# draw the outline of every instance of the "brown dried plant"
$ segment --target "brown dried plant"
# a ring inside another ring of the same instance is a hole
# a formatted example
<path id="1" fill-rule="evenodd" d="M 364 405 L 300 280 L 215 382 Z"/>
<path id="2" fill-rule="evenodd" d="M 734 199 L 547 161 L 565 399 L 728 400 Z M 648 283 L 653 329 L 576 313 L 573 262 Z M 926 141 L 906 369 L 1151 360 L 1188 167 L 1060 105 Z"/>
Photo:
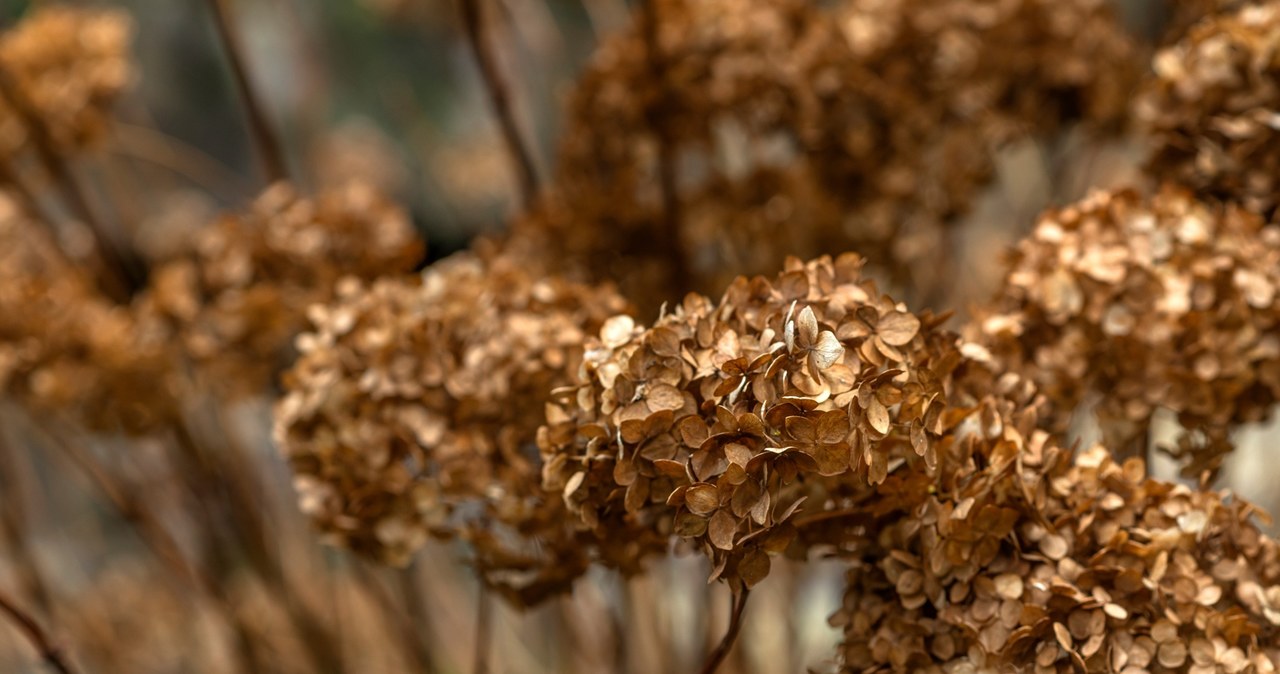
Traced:
<path id="1" fill-rule="evenodd" d="M 313 197 L 305 197 L 288 184 L 277 184 L 264 191 L 244 213 L 226 215 L 197 233 L 188 251 L 156 266 L 149 294 L 140 302 L 143 312 L 159 314 L 170 322 L 186 356 L 197 366 L 204 384 L 226 395 L 258 392 L 273 385 L 275 375 L 291 360 L 293 338 L 306 327 L 306 309 L 334 298 L 334 285 L 347 278 L 364 280 L 411 270 L 423 255 L 423 247 L 404 211 L 363 183 L 351 182 Z"/>
<path id="2" fill-rule="evenodd" d="M 99 291 L 80 265 L 65 255 L 43 226 L 22 209 L 20 200 L 0 192 L 0 389 L 16 399 L 41 410 L 67 412 L 91 429 L 112 432 L 146 433 L 172 420 L 177 391 L 167 330 L 158 317 L 117 305 Z"/>
<path id="3" fill-rule="evenodd" d="M 1128 191 L 1095 193 L 1081 202 L 1043 215 L 1033 232 L 1014 250 L 1011 268 L 997 297 L 975 322 L 973 339 L 989 348 L 1002 368 L 1025 374 L 1052 402 L 1048 428 L 1064 433 L 1077 409 L 1097 398 L 1096 411 L 1106 446 L 1127 456 L 1146 452 L 1154 412 L 1162 408 L 1175 412 L 1185 431 L 1172 452 L 1186 456 L 1185 472 L 1193 476 L 1216 470 L 1231 445 L 1227 432 L 1239 424 L 1267 419 L 1280 394 L 1277 287 L 1280 283 L 1280 231 L 1238 207 L 1200 202 L 1185 191 L 1169 188 L 1147 199 Z"/>
<path id="4" fill-rule="evenodd" d="M 553 388 L 564 385 L 582 361 L 584 335 L 598 331 L 606 318 L 625 309 L 627 304 L 612 291 L 532 275 L 517 261 L 493 250 L 459 254 L 433 265 L 419 278 L 386 278 L 366 287 L 352 280 L 340 285 L 337 302 L 312 309 L 313 331 L 298 338 L 302 356 L 285 378 L 287 393 L 276 410 L 276 439 L 293 469 L 301 506 L 326 536 L 361 553 L 401 566 L 431 537 L 461 537 L 472 545 L 479 575 L 518 604 L 527 605 L 567 588 L 590 562 L 588 541 L 577 534 L 559 497 L 541 492 L 535 434 L 543 419 L 543 402 Z"/>
<path id="5" fill-rule="evenodd" d="M 1154 59 L 1154 71 L 1138 107 L 1138 115 L 1152 137 L 1154 149 L 1147 168 L 1155 178 L 1184 185 L 1205 196 L 1242 205 L 1274 221 L 1280 188 L 1275 175 L 1280 171 L 1280 118 L 1276 111 L 1280 104 L 1280 2 L 1247 3 L 1237 10 L 1211 17 L 1193 27 L 1179 42 L 1160 51 Z"/>
<path id="6" fill-rule="evenodd" d="M 815 545 L 840 543 L 848 530 L 839 520 L 857 518 L 909 493 L 889 486 L 905 473 L 928 483 L 952 444 L 971 442 L 972 426 L 990 428 L 1005 407 L 990 396 L 1002 388 L 1019 398 L 1026 390 L 1010 380 L 993 387 L 987 371 L 951 380 L 963 360 L 957 337 L 939 328 L 940 317 L 914 314 L 877 291 L 862 275 L 860 257 L 847 255 L 802 263 L 793 259 L 776 279 L 739 277 L 718 303 L 694 294 L 645 331 L 626 318 L 611 320 L 589 344 L 582 374 L 574 386 L 559 390 L 541 435 L 545 487 L 561 492 L 571 509 L 608 545 L 611 540 L 628 547 L 628 557 L 663 551 L 663 538 L 687 538 L 713 560 L 712 578 L 751 588 L 770 572 L 769 554 L 785 552 L 799 533 L 806 541 L 794 551 L 803 556 Z M 636 529 L 659 532 L 652 549 L 636 549 L 641 537 L 615 534 Z M 988 389 L 976 399 L 966 381 L 983 381 Z"/>
<path id="7" fill-rule="evenodd" d="M 544 187 L 515 111 L 521 74 L 503 71 L 530 40 L 517 21 L 502 35 L 479 0 L 461 2 L 459 44 L 468 47 L 519 180 L 521 211 L 501 243 L 482 240 L 413 274 L 425 251 L 406 212 L 359 177 L 407 188 L 409 173 L 381 170 L 395 149 L 379 141 L 307 138 L 325 165 L 302 170 L 325 189 L 309 195 L 255 79 L 231 2 L 207 1 L 267 181 L 254 202 L 152 255 L 147 271 L 123 242 L 145 236 L 124 208 L 105 226 L 96 209 L 160 189 L 121 196 L 82 156 L 93 144 L 111 144 L 111 106 L 135 75 L 125 14 L 40 5 L 0 36 L 0 427 L 0 584 L 21 584 L 15 600 L 0 586 L 0 616 L 24 631 L 48 666 L 71 669 L 43 624 L 76 634 L 78 652 L 107 671 L 263 672 L 456 671 L 433 650 L 456 651 L 458 573 L 435 564 L 429 541 L 457 542 L 482 590 L 474 636 L 475 672 L 487 671 L 494 620 L 489 593 L 543 620 L 577 669 L 664 670 L 636 654 L 659 633 L 640 614 L 675 600 L 663 556 L 690 551 L 734 596 L 723 638 L 702 653 L 701 673 L 762 668 L 731 653 L 753 590 L 820 556 L 843 564 L 835 669 L 847 672 L 1274 672 L 1280 659 L 1280 550 L 1255 506 L 1210 487 L 1240 425 L 1268 419 L 1280 393 L 1280 232 L 1275 223 L 1277 2 L 1182 1 L 1169 24 L 1181 40 L 1158 54 L 1138 112 L 1156 149 L 1148 165 L 1159 192 L 1105 191 L 1046 213 L 1010 254 L 1002 288 L 958 333 L 945 327 L 950 314 L 914 310 L 894 297 L 932 299 L 973 261 L 950 251 L 952 228 L 982 197 L 1002 149 L 1029 138 L 1051 150 L 1073 130 L 1128 134 L 1129 100 L 1144 58 L 1103 0 L 644 0 L 620 34 L 604 38 L 569 99 L 554 177 Z M 1172 411 L 1183 428 L 1171 448 L 1195 486 L 1149 479 L 1143 459 L 1159 409 Z M 443 191 L 489 195 L 492 162 L 433 152 Z M 243 401 L 276 395 L 273 435 L 278 455 L 247 448 Z M 366 5 L 444 33 L 441 5 L 378 1 Z M 1092 407 L 1103 443 L 1078 452 L 1066 437 Z M 116 522 L 156 559 L 116 559 Z M 55 472 L 68 459 L 111 512 Z M 693 605 L 700 646 L 713 616 L 689 596 L 675 613 Z M 307 526 L 345 551 L 320 559 Z M 69 550 L 87 555 L 82 567 L 41 559 Z M 661 310 L 648 328 L 632 308 Z"/>
<path id="8" fill-rule="evenodd" d="M 849 588 L 833 622 L 844 629 L 843 671 L 981 672 L 1273 672 L 1280 655 L 1280 555 L 1275 542 L 1256 529 L 1254 506 L 1225 496 L 1146 478 L 1140 458 L 1117 464 L 1108 450 L 1099 445 L 1075 457 L 1055 446 L 1032 442 L 1014 455 L 993 456 L 990 464 L 956 480 L 963 490 L 927 496 L 916 509 L 898 511 L 868 523 L 875 543 L 864 550 L 849 572 Z"/>
<path id="9" fill-rule="evenodd" d="M 5 83 L 5 96 L 0 97 L 0 157 L 11 157 L 31 142 L 30 132 L 9 96 L 19 97 L 37 113 L 60 151 L 72 153 L 102 140 L 108 128 L 112 104 L 135 76 L 128 49 L 133 22 L 126 13 L 116 10 L 93 10 L 55 5 L 42 6 L 24 17 L 16 27 L 0 35 L 0 77 Z"/>
<path id="10" fill-rule="evenodd" d="M 515 224 L 518 235 L 533 241 L 534 254 L 573 263 L 593 279 L 622 278 L 624 292 L 647 308 L 684 292 L 720 289 L 739 273 L 772 273 L 789 253 L 806 257 L 830 250 L 857 250 L 910 291 L 936 283 L 927 260 L 944 258 L 940 226 L 967 211 L 979 188 L 992 177 L 992 148 L 1032 133 L 1049 134 L 1079 119 L 1114 127 L 1124 118 L 1126 93 L 1136 76 L 1132 47 L 1105 5 L 1091 0 L 990 2 L 844 2 L 829 10 L 793 0 L 726 0 L 712 3 L 656 0 L 637 12 L 628 31 L 603 43 L 570 100 L 555 180 L 541 205 Z"/>

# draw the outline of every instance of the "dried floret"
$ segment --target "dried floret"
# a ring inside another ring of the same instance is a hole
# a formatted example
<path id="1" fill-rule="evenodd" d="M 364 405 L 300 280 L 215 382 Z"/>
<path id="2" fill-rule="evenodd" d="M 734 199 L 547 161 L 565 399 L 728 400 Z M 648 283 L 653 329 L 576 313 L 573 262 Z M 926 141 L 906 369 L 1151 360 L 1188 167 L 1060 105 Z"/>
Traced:
<path id="1" fill-rule="evenodd" d="M 544 455 L 544 487 L 557 491 L 603 544 L 624 539 L 637 555 L 663 552 L 668 537 L 690 539 L 714 560 L 713 577 L 753 586 L 769 572 L 769 554 L 784 551 L 798 534 L 807 542 L 802 548 L 847 542 L 849 521 L 884 502 L 916 502 L 944 465 L 965 464 L 961 454 L 975 443 L 1004 443 L 1013 448 L 1031 432 L 1035 409 L 1025 388 L 1008 379 L 994 385 L 985 367 L 964 360 L 957 337 L 939 328 L 939 317 L 915 314 L 880 293 L 861 273 L 862 259 L 849 254 L 802 263 L 793 259 L 776 279 L 739 277 L 718 303 L 694 294 L 646 331 L 625 317 L 610 320 L 588 345 L 583 370 L 575 385 L 558 391 L 539 439 Z M 655 548 L 635 550 L 633 538 L 619 532 L 656 531 Z M 1023 403 L 1024 414 L 993 397 L 998 390 Z"/>
<path id="2" fill-rule="evenodd" d="M 658 54 L 651 54 L 645 36 L 646 13 L 638 12 L 629 30 L 601 46 L 571 99 L 554 187 L 541 205 L 516 225 L 519 236 L 533 240 L 541 255 L 583 269 L 589 278 L 619 278 L 627 295 L 655 309 L 662 298 L 722 288 L 737 274 L 772 273 L 789 253 L 806 257 L 832 250 L 855 250 L 908 286 L 935 283 L 938 266 L 924 261 L 942 256 L 940 226 L 968 210 L 976 191 L 992 177 L 992 147 L 1032 131 L 1046 134 L 1082 117 L 1103 125 L 1119 121 L 1136 67 L 1133 51 L 1105 4 L 1094 0 L 989 2 L 922 0 L 910 2 L 847 2 L 832 10 L 795 0 L 655 0 Z M 677 193 L 674 210 L 665 203 L 659 186 L 663 155 L 670 155 Z"/>
<path id="3" fill-rule="evenodd" d="M 0 34 L 0 67 L 17 91 L 44 123 L 59 150 L 69 152 L 81 149 L 102 138 L 110 118 L 110 107 L 134 77 L 134 69 L 128 51 L 132 30 L 131 18 L 122 11 L 40 5 L 12 29 Z M 27 128 L 15 111 L 0 98 L 0 155 L 9 155 L 26 145 L 29 139 Z"/>
<path id="4" fill-rule="evenodd" d="M 362 183 L 351 183 L 311 198 L 303 197 L 285 183 L 267 189 L 245 213 L 225 216 L 196 234 L 190 253 L 164 263 L 154 270 L 148 304 L 173 323 L 188 356 L 195 362 L 209 385 L 225 393 L 258 392 L 271 385 L 275 374 L 289 362 L 293 338 L 307 327 L 305 312 L 313 304 L 331 299 L 336 282 L 348 276 L 366 280 L 411 270 L 422 255 L 422 246 L 405 212 Z"/>
<path id="5" fill-rule="evenodd" d="M 287 394 L 277 409 L 276 436 L 294 471 L 302 508 L 322 531 L 341 544 L 393 564 L 404 564 L 429 536 L 460 536 L 474 545 L 476 567 L 486 581 L 524 605 L 564 588 L 584 570 L 592 552 L 556 495 L 547 496 L 540 488 L 540 460 L 534 438 L 543 418 L 543 404 L 552 389 L 565 384 L 581 362 L 584 337 L 627 306 L 614 292 L 532 275 L 517 262 L 502 255 L 461 253 L 429 267 L 420 280 L 384 279 L 366 287 L 354 282 L 343 283 L 336 302 L 313 309 L 314 331 L 300 338 L 301 358 L 286 377 Z"/>
<path id="6" fill-rule="evenodd" d="M 1017 465 L 970 471 L 958 490 L 942 489 L 922 499 L 918 508 L 887 512 L 867 524 L 875 538 L 853 562 L 843 606 L 832 618 L 845 632 L 840 653 L 844 671 L 959 672 L 965 671 L 1052 672 L 1273 672 L 1280 656 L 1280 615 L 1274 607 L 1280 596 L 1280 548 L 1257 529 L 1254 506 L 1227 496 L 1145 478 L 1141 459 L 1119 464 L 1099 445 L 1072 460 L 1068 453 L 1052 446 L 1021 454 Z"/>
<path id="7" fill-rule="evenodd" d="M 1033 233 L 1016 247 L 1011 268 L 995 302 L 974 324 L 974 340 L 985 344 L 1002 364 L 996 368 L 1023 372 L 1055 404 L 1051 430 L 1063 432 L 1076 408 L 1098 398 L 1096 410 L 1107 445 L 1122 453 L 1144 452 L 1155 410 L 1171 409 L 1189 432 L 1173 450 L 1192 455 L 1186 471 L 1192 476 L 1216 468 L 1230 446 L 1226 435 L 1233 425 L 1265 419 L 1280 395 L 1280 339 L 1276 331 L 1280 316 L 1280 230 L 1238 208 L 1206 204 L 1181 191 L 1170 189 L 1146 200 L 1132 192 L 1099 192 L 1074 205 L 1043 214 Z"/>
<path id="8" fill-rule="evenodd" d="M 1188 186 L 1204 196 L 1241 204 L 1274 220 L 1280 193 L 1280 119 L 1280 14 L 1280 2 L 1248 4 L 1237 11 L 1213 17 L 1196 25 L 1182 41 L 1159 52 L 1154 61 L 1154 75 L 1141 99 L 1138 114 L 1152 136 L 1155 147 L 1147 168 L 1155 178 Z"/>

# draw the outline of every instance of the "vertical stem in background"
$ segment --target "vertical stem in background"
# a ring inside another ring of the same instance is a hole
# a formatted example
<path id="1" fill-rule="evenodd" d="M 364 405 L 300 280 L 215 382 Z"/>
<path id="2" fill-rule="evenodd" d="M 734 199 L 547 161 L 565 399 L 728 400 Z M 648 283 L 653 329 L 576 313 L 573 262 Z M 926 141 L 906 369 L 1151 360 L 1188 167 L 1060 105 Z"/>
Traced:
<path id="1" fill-rule="evenodd" d="M 676 298 L 692 289 L 690 270 L 681 237 L 681 221 L 675 148 L 669 121 L 670 104 L 666 83 L 666 59 L 661 50 L 658 0 L 642 0 L 642 27 L 650 76 L 658 96 L 648 107 L 647 113 L 649 126 L 655 134 L 658 146 L 658 173 L 661 204 L 661 233 L 673 267 L 673 278 L 669 279 Z"/>
<path id="2" fill-rule="evenodd" d="M 261 100 L 256 94 L 250 79 L 242 44 L 226 4 L 227 0 L 205 0 L 213 14 L 218 35 L 229 62 L 239 99 L 244 109 L 264 176 L 269 183 L 289 180 L 281 142 L 269 120 Z"/>
<path id="3" fill-rule="evenodd" d="M 485 24 L 481 13 L 480 0 L 459 0 L 461 16 L 467 41 L 476 61 L 494 113 L 513 163 L 520 190 L 522 205 L 526 210 L 534 204 L 539 188 L 539 180 L 529 147 L 522 138 L 516 121 L 509 89 L 484 30 Z"/>
<path id="4" fill-rule="evenodd" d="M 477 601 L 476 614 L 475 646 L 473 674 L 489 674 L 489 658 L 492 642 L 492 614 L 493 608 L 489 590 L 481 583 Z"/>
<path id="5" fill-rule="evenodd" d="M 76 674 L 77 670 L 71 666 L 69 661 L 58 646 L 52 641 L 38 623 L 5 594 L 0 591 L 0 612 L 4 613 L 20 630 L 37 650 L 44 661 L 51 669 L 62 674 Z"/>
<path id="6" fill-rule="evenodd" d="M 731 606 L 730 623 L 722 640 L 708 656 L 700 670 L 700 674 L 713 674 L 724 660 L 734 645 L 741 629 L 746 606 L 750 591 L 746 587 L 733 593 Z"/>
<path id="7" fill-rule="evenodd" d="M 32 145 L 41 164 L 59 187 L 73 213 L 90 229 L 95 241 L 96 252 L 103 266 L 104 286 L 117 301 L 126 301 L 131 294 L 144 286 L 146 273 L 140 261 L 120 249 L 92 207 L 84 191 L 63 156 L 59 153 L 55 139 L 37 110 L 8 72 L 0 67 L 0 98 L 14 111 L 28 133 Z M 18 186 L 17 180 L 5 180 Z"/>

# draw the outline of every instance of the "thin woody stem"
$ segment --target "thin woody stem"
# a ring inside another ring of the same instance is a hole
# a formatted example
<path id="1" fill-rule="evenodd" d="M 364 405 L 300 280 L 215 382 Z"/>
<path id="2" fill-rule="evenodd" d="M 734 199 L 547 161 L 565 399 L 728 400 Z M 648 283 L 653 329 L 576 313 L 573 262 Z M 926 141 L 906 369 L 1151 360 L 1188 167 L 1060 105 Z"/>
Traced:
<path id="1" fill-rule="evenodd" d="M 0 612 L 6 615 L 9 619 L 24 635 L 36 649 L 46 664 L 60 674 L 77 674 L 77 670 L 72 666 L 62 651 L 50 638 L 37 621 L 17 605 L 9 596 L 0 591 Z"/>
<path id="2" fill-rule="evenodd" d="M 264 176 L 271 183 L 288 180 L 289 176 L 280 139 L 269 120 L 261 99 L 256 93 L 250 78 L 243 47 L 225 0 L 205 0 L 213 14 L 219 39 L 226 54 L 240 101 L 245 113 Z"/>
<path id="3" fill-rule="evenodd" d="M 539 189 L 539 180 L 531 152 L 521 135 L 515 116 L 513 103 L 508 86 L 487 37 L 479 0 L 459 0 L 461 16 L 467 41 L 479 68 L 492 110 L 496 118 L 516 172 L 523 207 L 527 209 L 533 205 Z"/>
<path id="4" fill-rule="evenodd" d="M 648 108 L 649 125 L 656 137 L 658 148 L 658 172 L 661 206 L 661 231 L 673 270 L 672 286 L 679 293 L 691 290 L 691 275 L 681 236 L 681 218 L 675 150 L 669 121 L 670 103 L 666 88 L 666 60 L 661 49 L 659 34 L 660 19 L 657 5 L 659 0 L 643 0 L 642 9 L 643 13 L 642 28 L 650 77 L 658 90 L 658 97 Z"/>
<path id="5" fill-rule="evenodd" d="M 473 674 L 489 674 L 489 655 L 492 643 L 492 602 L 488 588 L 481 584 L 477 602 L 474 661 L 473 668 Z"/>
<path id="6" fill-rule="evenodd" d="M 730 622 L 725 634 L 717 646 L 708 656 L 700 670 L 700 674 L 713 674 L 719 667 L 728 655 L 737 639 L 741 629 L 750 590 L 744 587 L 741 591 L 736 592 L 732 595 Z"/>

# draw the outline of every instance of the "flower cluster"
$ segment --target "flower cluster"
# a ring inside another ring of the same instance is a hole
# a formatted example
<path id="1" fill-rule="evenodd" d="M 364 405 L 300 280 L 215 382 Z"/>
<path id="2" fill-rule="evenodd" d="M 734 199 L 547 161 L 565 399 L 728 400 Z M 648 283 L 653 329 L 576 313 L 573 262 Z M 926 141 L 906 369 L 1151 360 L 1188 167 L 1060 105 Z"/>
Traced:
<path id="1" fill-rule="evenodd" d="M 647 13 L 638 12 L 629 30 L 604 44 L 581 79 L 570 105 L 554 188 L 544 204 L 516 225 L 521 235 L 539 241 L 545 255 L 581 266 L 589 278 L 621 278 L 627 295 L 656 308 L 655 291 L 667 296 L 724 287 L 736 274 L 772 273 L 788 253 L 807 257 L 829 250 L 857 250 L 910 286 L 937 267 L 920 262 L 938 252 L 938 226 L 965 212 L 976 192 L 992 175 L 992 147 L 1031 131 L 1048 133 L 1082 117 L 1105 126 L 1122 118 L 1127 89 L 1135 75 L 1133 49 L 1102 2 L 1087 0 L 1065 2 L 849 1 L 829 10 L 794 0 L 656 0 L 657 34 L 646 41 Z M 674 172 L 675 208 L 663 201 L 663 170 Z"/>
<path id="2" fill-rule="evenodd" d="M 1180 42 L 1159 52 L 1154 61 L 1155 74 L 1142 97 L 1138 113 L 1153 138 L 1155 147 L 1147 168 L 1154 177 L 1187 186 L 1206 196 L 1244 205 L 1270 219 L 1276 218 L 1280 185 L 1276 177 L 1280 170 L 1280 61 L 1280 1 L 1246 5 L 1235 12 L 1214 16 L 1195 26 Z"/>
<path id="3" fill-rule="evenodd" d="M 690 539 L 714 559 L 713 577 L 752 587 L 769 572 L 769 554 L 784 551 L 798 534 L 810 544 L 837 543 L 847 538 L 846 515 L 855 521 L 863 509 L 910 495 L 899 480 L 906 474 L 911 488 L 924 487 L 957 449 L 997 440 L 1018 426 L 1030 432 L 1012 408 L 991 397 L 1002 388 L 1033 411 L 1025 389 L 1010 379 L 993 385 L 982 365 L 965 361 L 957 337 L 938 328 L 939 317 L 915 314 L 880 293 L 861 273 L 862 259 L 849 254 L 805 263 L 792 259 L 775 279 L 739 277 L 718 304 L 694 294 L 646 331 L 624 317 L 611 320 L 588 345 L 582 373 L 575 385 L 558 391 L 539 439 L 544 455 L 544 486 L 562 493 L 570 508 L 605 542 L 620 541 L 633 557 L 664 551 L 668 536 Z M 639 537 L 618 532 L 653 532 L 654 549 L 636 548 Z"/>
<path id="4" fill-rule="evenodd" d="M 73 260 L 64 256 L 48 232 L 21 210 L 20 201 L 0 192 L 0 389 L 39 410 L 68 411 L 88 428 L 100 431 L 142 433 L 174 418 L 176 384 L 172 375 L 172 352 L 163 323 L 156 316 L 117 305 L 101 293 Z"/>
<path id="5" fill-rule="evenodd" d="M 1273 672 L 1280 659 L 1280 554 L 1274 541 L 1262 535 L 1252 520 L 1256 511 L 1248 504 L 1217 494 L 1144 478 L 1141 459 L 1119 464 L 1099 445 L 1075 458 L 1054 446 L 1029 446 L 1015 463 L 972 476 L 964 491 L 926 497 L 918 508 L 894 513 L 875 522 L 875 542 L 852 567 L 843 606 L 832 618 L 846 633 L 840 656 L 846 671 L 956 672 L 967 671 L 1103 672 Z"/>
<path id="6" fill-rule="evenodd" d="M 311 198 L 300 196 L 292 187 L 281 183 L 266 190 L 245 213 L 227 215 L 197 233 L 189 251 L 155 268 L 147 302 L 149 309 L 171 321 L 187 355 L 196 364 L 209 385 L 227 392 L 263 390 L 289 360 L 293 338 L 306 327 L 306 308 L 332 297 L 335 283 L 347 276 L 363 279 L 410 271 L 422 256 L 422 246 L 405 212 L 362 183 L 351 183 Z"/>
<path id="7" fill-rule="evenodd" d="M 615 293 L 551 278 L 535 278 L 516 260 L 494 252 L 461 253 L 432 266 L 418 279 L 384 279 L 367 286 L 352 281 L 341 284 L 336 302 L 313 309 L 314 331 L 299 338 L 301 357 L 285 379 L 287 394 L 277 408 L 276 438 L 293 468 L 301 506 L 321 530 L 343 545 L 392 564 L 404 564 L 430 535 L 463 537 L 473 545 L 477 570 L 488 583 L 524 606 L 565 587 L 585 569 L 590 549 L 572 525 L 561 500 L 540 490 L 540 461 L 534 440 L 550 390 L 565 384 L 581 362 L 584 337 L 627 306 Z"/>
<path id="8" fill-rule="evenodd" d="M 1280 231 L 1241 209 L 1204 204 L 1183 191 L 1168 189 L 1146 200 L 1132 192 L 1095 193 L 1078 204 L 1044 214 L 1032 234 L 1016 247 L 1012 267 L 992 307 L 977 322 L 977 340 L 986 344 L 1007 369 L 1024 373 L 1054 404 L 1053 431 L 1064 431 L 1073 411 L 1092 396 L 1100 397 L 1096 410 L 1107 445 L 1117 451 L 1145 447 L 1153 413 L 1158 407 L 1173 410 L 1185 428 L 1202 432 L 1206 437 L 1184 437 L 1178 449 L 1194 455 L 1187 471 L 1193 475 L 1216 468 L 1230 446 L 1225 435 L 1232 425 L 1265 418 L 1280 395 L 1280 338 L 1275 334 L 1280 317 Z"/>
<path id="9" fill-rule="evenodd" d="M 109 108 L 134 76 L 128 48 L 132 27 L 131 19 L 124 12 L 43 5 L 27 14 L 17 26 L 0 36 L 0 69 L 23 101 L 31 106 L 46 126 L 52 139 L 61 151 L 74 151 L 91 144 L 103 137 L 110 115 Z M 29 131 L 5 98 L 0 98 L 0 156 L 8 156 L 25 146 L 29 140 Z"/>

